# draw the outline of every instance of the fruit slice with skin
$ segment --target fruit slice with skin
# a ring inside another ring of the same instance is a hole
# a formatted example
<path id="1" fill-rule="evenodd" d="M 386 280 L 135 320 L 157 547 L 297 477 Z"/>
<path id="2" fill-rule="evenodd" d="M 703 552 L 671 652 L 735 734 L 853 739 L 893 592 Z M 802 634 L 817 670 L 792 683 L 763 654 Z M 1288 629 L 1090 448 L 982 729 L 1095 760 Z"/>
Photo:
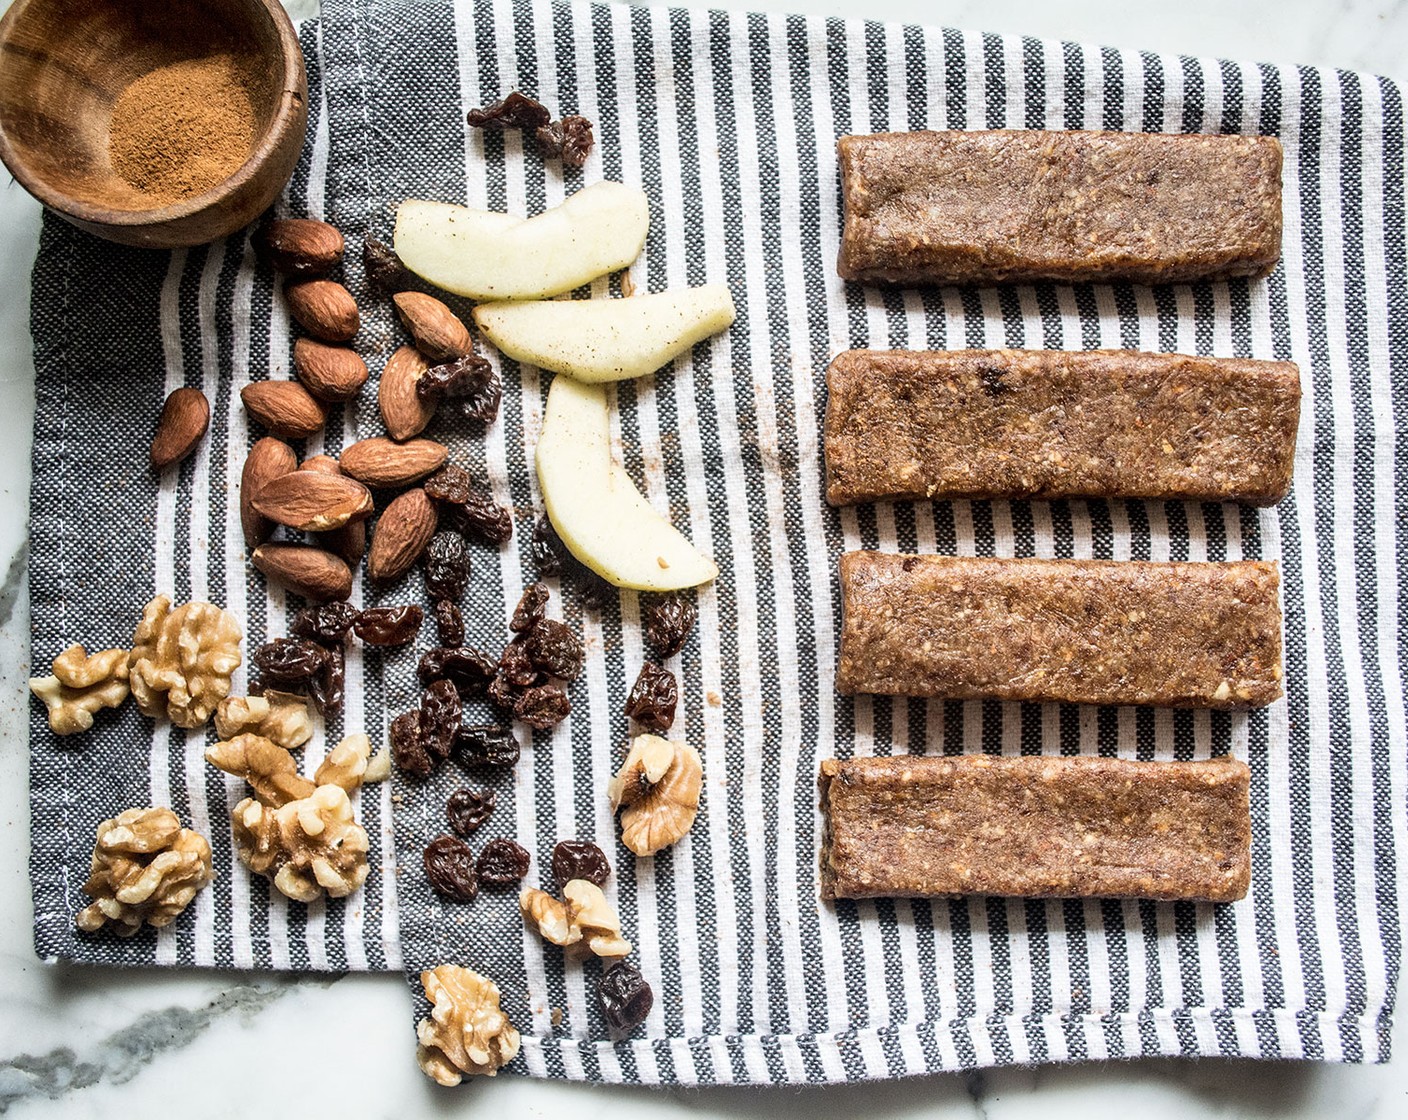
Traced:
<path id="1" fill-rule="evenodd" d="M 611 458 L 609 405 L 605 388 L 558 376 L 549 391 L 542 432 L 536 451 L 536 469 L 548 517 L 567 548 L 582 562 L 614 585 L 642 590 L 673 590 L 696 586 L 717 578 L 718 567 L 651 507 L 624 470 Z"/>
<path id="2" fill-rule="evenodd" d="M 398 208 L 393 248 L 407 268 L 445 290 L 478 300 L 537 299 L 569 291 L 595 278 L 630 265 L 642 250 L 649 225 L 648 200 L 641 189 L 603 180 L 584 188 L 559 205 L 529 219 L 430 201 L 407 199 Z"/>
<path id="3" fill-rule="evenodd" d="M 477 306 L 472 314 L 479 329 L 501 352 L 518 361 L 590 382 L 632 379 L 650 374 L 704 339 L 731 326 L 736 314 L 730 290 L 724 285 L 706 285 L 620 299 L 607 299 L 493 302 Z"/>

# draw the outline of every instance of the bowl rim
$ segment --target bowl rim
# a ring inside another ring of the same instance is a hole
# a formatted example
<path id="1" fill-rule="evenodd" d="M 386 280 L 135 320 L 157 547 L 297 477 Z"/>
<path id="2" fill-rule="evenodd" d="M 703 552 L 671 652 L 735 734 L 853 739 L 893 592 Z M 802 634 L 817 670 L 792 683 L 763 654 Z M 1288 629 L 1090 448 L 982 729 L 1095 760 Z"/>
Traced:
<path id="1" fill-rule="evenodd" d="M 204 192 L 160 207 L 138 210 L 111 208 L 83 201 L 54 188 L 48 181 L 33 174 L 14 146 L 4 125 L 0 120 L 0 159 L 22 187 L 46 207 L 88 224 L 132 228 L 155 226 L 186 219 L 205 211 L 238 193 L 256 176 L 264 163 L 282 146 L 299 115 L 288 103 L 290 97 L 299 97 L 306 81 L 306 67 L 295 28 L 280 0 L 241 0 L 247 10 L 262 11 L 272 20 L 276 33 L 280 66 L 279 102 L 271 121 L 243 163 L 231 175 Z M 0 46 L 8 42 L 15 26 L 31 6 L 44 0 L 15 0 L 0 19 Z"/>

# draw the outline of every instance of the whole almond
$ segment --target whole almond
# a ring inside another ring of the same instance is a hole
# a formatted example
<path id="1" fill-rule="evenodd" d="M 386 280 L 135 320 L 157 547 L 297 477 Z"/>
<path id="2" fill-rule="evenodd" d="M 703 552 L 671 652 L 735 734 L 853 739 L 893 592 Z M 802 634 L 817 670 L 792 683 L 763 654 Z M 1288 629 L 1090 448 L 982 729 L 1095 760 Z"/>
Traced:
<path id="1" fill-rule="evenodd" d="M 412 489 L 400 495 L 386 507 L 374 527 L 367 562 L 367 572 L 374 581 L 388 583 L 401 577 L 415 564 L 433 536 L 437 526 L 437 515 L 434 505 L 422 489 Z"/>
<path id="2" fill-rule="evenodd" d="M 359 564 L 366 552 L 367 540 L 367 522 L 363 520 L 349 523 L 337 529 L 322 533 L 313 534 L 313 542 L 318 546 L 338 555 L 353 569 Z"/>
<path id="3" fill-rule="evenodd" d="M 461 320 L 441 301 L 432 296 L 416 291 L 404 291 L 392 296 L 400 320 L 413 337 L 417 348 L 434 362 L 444 362 L 471 352 L 473 347 L 470 333 Z"/>
<path id="4" fill-rule="evenodd" d="M 306 437 L 322 429 L 326 421 L 326 410 L 299 383 L 288 381 L 260 381 L 251 383 L 241 390 L 241 397 L 246 410 L 273 434 L 282 438 L 292 440 Z"/>
<path id="5" fill-rule="evenodd" d="M 311 219 L 283 219 L 268 222 L 258 229 L 253 238 L 253 245 L 257 256 L 278 271 L 292 277 L 307 278 L 323 276 L 340 262 L 344 249 L 344 237 L 334 226 L 322 221 Z"/>
<path id="6" fill-rule="evenodd" d="M 319 472 L 338 475 L 343 473 L 337 459 L 325 454 L 319 454 L 311 457 L 300 464 L 297 470 Z"/>
<path id="7" fill-rule="evenodd" d="M 271 543 L 255 548 L 251 563 L 269 579 L 313 601 L 342 600 L 350 596 L 352 580 L 351 570 L 341 558 L 323 549 L 307 545 L 278 543 Z"/>
<path id="8" fill-rule="evenodd" d="M 401 444 L 381 436 L 356 442 L 345 449 L 342 456 L 341 467 L 345 473 L 373 488 L 398 488 L 416 482 L 432 473 L 446 461 L 448 452 L 444 445 L 428 439 L 412 439 Z"/>
<path id="9" fill-rule="evenodd" d="M 360 325 L 359 309 L 350 292 L 339 282 L 323 279 L 288 282 L 284 289 L 290 312 L 295 321 L 313 336 L 326 342 L 348 342 L 355 336 Z"/>
<path id="10" fill-rule="evenodd" d="M 274 531 L 274 523 L 258 512 L 254 505 L 254 497 L 270 480 L 294 471 L 297 463 L 294 451 L 286 443 L 271 437 L 263 437 L 254 444 L 245 461 L 241 476 L 239 500 L 241 524 L 246 545 L 251 548 L 262 544 Z"/>
<path id="11" fill-rule="evenodd" d="M 209 403 L 203 392 L 194 388 L 178 388 L 167 397 L 162 409 L 150 450 L 150 459 L 153 469 L 160 471 L 185 459 L 195 448 L 208 428 L 211 412 Z"/>
<path id="12" fill-rule="evenodd" d="M 327 531 L 369 516 L 374 509 L 371 492 L 361 483 L 340 474 L 299 470 L 271 480 L 263 486 L 254 498 L 254 506 L 260 513 L 276 522 L 299 530 L 313 532 Z"/>
<path id="13" fill-rule="evenodd" d="M 434 414 L 435 406 L 420 399 L 416 392 L 416 383 L 429 367 L 427 359 L 415 348 L 403 346 L 397 349 L 388 360 L 381 375 L 378 398 L 383 420 L 391 437 L 396 440 L 406 440 L 420 433 L 429 423 Z"/>
<path id="14" fill-rule="evenodd" d="M 299 380 L 313 396 L 330 403 L 344 402 L 356 396 L 368 378 L 368 371 L 365 363 L 356 352 L 345 346 L 328 345 L 310 338 L 300 338 L 295 342 L 293 358 L 295 372 Z"/>

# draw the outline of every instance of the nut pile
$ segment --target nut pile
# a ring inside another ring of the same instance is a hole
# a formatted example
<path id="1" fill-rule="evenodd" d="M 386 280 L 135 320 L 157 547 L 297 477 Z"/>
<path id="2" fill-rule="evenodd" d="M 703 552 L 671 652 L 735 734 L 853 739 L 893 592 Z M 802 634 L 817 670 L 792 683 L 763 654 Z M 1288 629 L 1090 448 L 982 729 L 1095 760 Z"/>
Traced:
<path id="1" fill-rule="evenodd" d="M 214 880 L 210 845 L 199 833 L 183 828 L 175 814 L 168 808 L 133 808 L 99 824 L 89 878 L 82 890 L 95 900 L 76 917 L 78 929 L 95 933 L 109 924 L 119 937 L 132 937 L 145 925 L 158 928 L 171 924 L 186 908 L 199 890 Z"/>

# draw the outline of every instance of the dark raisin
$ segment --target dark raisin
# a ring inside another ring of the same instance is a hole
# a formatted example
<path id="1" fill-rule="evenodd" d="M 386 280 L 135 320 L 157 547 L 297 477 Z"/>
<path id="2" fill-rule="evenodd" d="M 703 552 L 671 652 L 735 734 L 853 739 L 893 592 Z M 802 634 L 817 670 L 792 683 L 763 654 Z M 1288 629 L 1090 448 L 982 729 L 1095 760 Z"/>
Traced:
<path id="1" fill-rule="evenodd" d="M 390 725 L 390 737 L 393 760 L 399 769 L 408 775 L 420 778 L 428 777 L 434 768 L 434 761 L 421 745 L 419 736 L 420 714 L 418 710 L 412 710 L 395 718 Z"/>
<path id="2" fill-rule="evenodd" d="M 432 403 L 446 400 L 472 398 L 482 393 L 486 387 L 496 376 L 489 362 L 478 354 L 468 353 L 431 367 L 417 379 L 415 387 L 417 396 L 421 401 Z"/>
<path id="3" fill-rule="evenodd" d="M 323 671 L 330 653 L 323 647 L 305 639 L 278 638 L 258 648 L 253 655 L 252 660 L 264 684 L 285 688 L 304 688 Z"/>
<path id="4" fill-rule="evenodd" d="M 414 286 L 414 278 L 391 247 L 379 240 L 368 236 L 363 241 L 363 263 L 367 278 L 371 286 L 387 294 L 392 294 L 406 290 Z"/>
<path id="5" fill-rule="evenodd" d="M 340 645 L 327 649 L 328 655 L 322 671 L 309 682 L 308 689 L 309 696 L 319 711 L 325 715 L 332 715 L 342 710 L 345 697 L 345 649 Z"/>
<path id="6" fill-rule="evenodd" d="M 546 585 L 541 582 L 535 582 L 527 587 L 520 598 L 510 621 L 509 627 L 515 634 L 531 630 L 544 616 L 545 610 L 550 594 Z"/>
<path id="7" fill-rule="evenodd" d="M 579 602 L 584 609 L 596 611 L 604 607 L 615 594 L 615 588 L 600 575 L 573 557 L 569 557 L 565 565 L 565 577 L 576 590 Z"/>
<path id="8" fill-rule="evenodd" d="M 441 530 L 433 536 L 422 558 L 425 572 L 426 587 L 433 598 L 456 600 L 463 595 L 470 576 L 470 560 L 465 540 L 459 533 L 452 530 Z"/>
<path id="9" fill-rule="evenodd" d="M 694 602 L 677 595 L 669 595 L 653 599 L 646 604 L 646 616 L 645 637 L 662 659 L 671 657 L 680 652 L 697 619 L 697 608 Z"/>
<path id="10" fill-rule="evenodd" d="M 550 577 L 561 574 L 566 550 L 547 515 L 543 514 L 538 517 L 534 526 L 530 547 L 530 559 L 541 576 Z"/>
<path id="11" fill-rule="evenodd" d="M 451 521 L 460 532 L 481 543 L 496 547 L 502 546 L 511 539 L 513 531 L 513 519 L 510 511 L 494 502 L 490 497 L 475 491 L 464 504 L 450 506 L 448 510 Z"/>
<path id="12" fill-rule="evenodd" d="M 359 612 L 354 623 L 354 632 L 361 641 L 371 646 L 400 646 L 408 643 L 416 637 L 423 620 L 423 609 L 417 605 L 411 604 L 401 606 L 369 608 Z"/>
<path id="13" fill-rule="evenodd" d="M 420 712 L 420 744 L 427 754 L 440 759 L 448 758 L 459 728 L 462 710 L 460 697 L 454 685 L 449 680 L 440 680 L 431 685 L 423 694 Z"/>
<path id="14" fill-rule="evenodd" d="M 443 897 L 455 902 L 471 902 L 478 894 L 478 878 L 472 849 L 461 839 L 448 835 L 442 835 L 431 842 L 424 851 L 424 865 L 427 878 L 433 889 Z"/>
<path id="15" fill-rule="evenodd" d="M 445 464 L 423 483 L 423 488 L 428 496 L 437 501 L 452 504 L 462 504 L 467 501 L 474 490 L 471 478 L 467 471 L 455 464 Z"/>
<path id="16" fill-rule="evenodd" d="M 633 963 L 622 960 L 606 970 L 598 981 L 597 994 L 598 1005 L 613 1037 L 623 1037 L 631 1033 L 644 1022 L 653 1006 L 653 991 Z"/>
<path id="17" fill-rule="evenodd" d="M 591 882 L 599 887 L 604 886 L 610 874 L 610 865 L 602 849 L 590 841 L 574 840 L 563 840 L 555 846 L 552 855 L 552 871 L 560 892 L 568 881 L 580 879 Z"/>
<path id="18" fill-rule="evenodd" d="M 653 731 L 667 731 L 673 724 L 678 697 L 677 682 L 672 672 L 652 662 L 645 662 L 626 702 L 625 715 Z"/>
<path id="19" fill-rule="evenodd" d="M 501 712 L 508 715 L 512 715 L 520 689 L 511 683 L 503 672 L 498 672 L 487 687 L 486 692 L 486 697 L 491 704 Z"/>
<path id="20" fill-rule="evenodd" d="M 481 827 L 496 808 L 496 792 L 490 789 L 473 790 L 463 788 L 454 792 L 447 801 L 446 810 L 448 822 L 454 831 L 462 836 L 466 836 Z"/>
<path id="21" fill-rule="evenodd" d="M 581 640 L 566 624 L 545 618 L 532 628 L 525 640 L 527 656 L 535 668 L 551 676 L 570 681 L 575 680 L 582 670 L 585 651 Z"/>
<path id="22" fill-rule="evenodd" d="M 348 602 L 330 602 L 321 605 L 307 607 L 297 612 L 291 627 L 293 635 L 328 646 L 343 644 L 358 612 Z"/>
<path id="23" fill-rule="evenodd" d="M 548 110 L 539 102 L 518 91 L 512 91 L 504 98 L 485 107 L 471 110 L 466 117 L 467 123 L 473 127 L 489 129 L 523 129 L 534 130 L 549 123 L 551 116 Z"/>
<path id="24" fill-rule="evenodd" d="M 542 682 L 540 674 L 528 656 L 525 640 L 521 637 L 516 637 L 505 646 L 498 667 L 501 674 L 516 688 L 530 687 Z"/>
<path id="25" fill-rule="evenodd" d="M 441 647 L 462 647 L 465 640 L 465 626 L 462 613 L 457 605 L 451 601 L 442 599 L 436 601 L 434 608 L 436 625 Z"/>
<path id="26" fill-rule="evenodd" d="M 571 704 L 565 692 L 557 685 L 547 684 L 527 689 L 518 698 L 514 707 L 514 716 L 531 727 L 542 730 L 552 728 L 564 720 L 571 712 Z"/>
<path id="27" fill-rule="evenodd" d="M 456 756 L 464 765 L 509 768 L 516 765 L 520 756 L 520 746 L 510 727 L 497 725 L 472 725 L 461 728 L 456 738 L 455 745 Z"/>
<path id="28" fill-rule="evenodd" d="M 498 671 L 497 662 L 484 652 L 474 648 L 462 647 L 435 647 L 427 651 L 420 660 L 417 671 L 419 680 L 426 686 L 440 680 L 450 680 L 463 698 L 482 695 Z"/>
<path id="29" fill-rule="evenodd" d="M 594 145 L 593 126 L 587 118 L 577 115 L 570 115 L 560 120 L 538 128 L 535 134 L 541 154 L 546 158 L 560 157 L 565 167 L 582 168 Z"/>
<path id="30" fill-rule="evenodd" d="M 480 884 L 490 888 L 501 888 L 513 886 L 527 874 L 530 862 L 530 856 L 527 850 L 510 838 L 495 838 L 486 844 L 479 858 L 476 869 Z"/>
<path id="31" fill-rule="evenodd" d="M 473 382 L 462 384 L 454 402 L 465 419 L 487 427 L 496 419 L 501 405 L 503 392 L 501 379 L 497 371 L 491 367 L 481 372 Z"/>

